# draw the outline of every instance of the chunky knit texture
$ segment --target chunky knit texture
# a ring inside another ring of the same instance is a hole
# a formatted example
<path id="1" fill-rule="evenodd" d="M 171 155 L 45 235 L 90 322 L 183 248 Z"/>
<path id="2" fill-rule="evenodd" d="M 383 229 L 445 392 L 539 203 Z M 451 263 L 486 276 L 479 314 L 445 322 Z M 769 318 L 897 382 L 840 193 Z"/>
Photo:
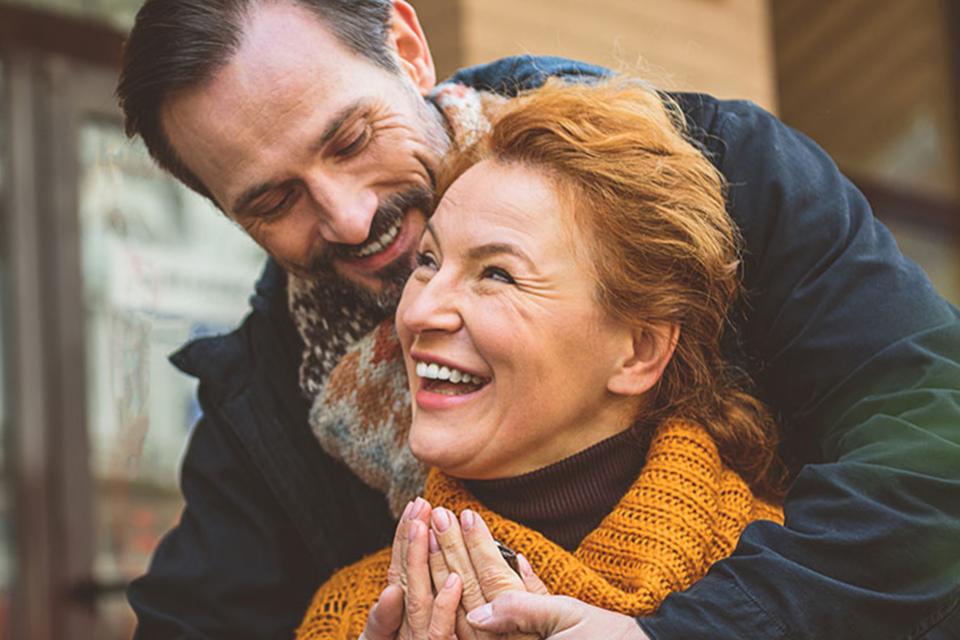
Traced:
<path id="1" fill-rule="evenodd" d="M 631 427 L 560 461 L 518 476 L 494 479 L 471 479 L 462 481 L 466 490 L 489 509 L 504 517 L 535 530 L 568 551 L 574 551 L 586 536 L 610 513 L 636 479 L 643 467 L 654 430 L 653 425 L 639 420 Z"/>
<path id="2" fill-rule="evenodd" d="M 393 330 L 393 310 L 383 308 L 357 295 L 353 289 L 335 277 L 308 279 L 288 274 L 288 306 L 304 345 L 300 368 L 301 391 L 312 403 L 309 419 L 313 431 L 324 450 L 333 457 L 342 461 L 364 482 L 385 494 L 394 515 L 398 516 L 406 502 L 422 492 L 428 469 L 413 457 L 405 441 L 410 421 L 410 398 L 399 345 Z M 429 97 L 445 117 L 454 149 L 464 149 L 490 130 L 490 119 L 506 101 L 501 96 L 450 83 L 443 83 Z"/>
<path id="3" fill-rule="evenodd" d="M 755 496 L 741 477 L 722 463 L 714 442 L 700 426 L 672 420 L 659 428 L 651 444 L 643 470 L 614 509 L 572 554 L 534 531 L 489 511 L 467 492 L 460 482 L 433 469 L 426 484 L 425 498 L 434 505 L 442 505 L 458 514 L 469 507 L 483 517 L 495 537 L 511 548 L 525 555 L 551 593 L 571 596 L 595 606 L 633 616 L 651 615 L 669 593 L 686 589 L 703 576 L 714 562 L 730 555 L 747 524 L 759 519 L 783 524 L 782 509 Z M 298 639 L 359 639 L 369 611 L 386 584 L 391 551 L 388 547 L 338 572 L 319 589 L 297 634 Z"/>

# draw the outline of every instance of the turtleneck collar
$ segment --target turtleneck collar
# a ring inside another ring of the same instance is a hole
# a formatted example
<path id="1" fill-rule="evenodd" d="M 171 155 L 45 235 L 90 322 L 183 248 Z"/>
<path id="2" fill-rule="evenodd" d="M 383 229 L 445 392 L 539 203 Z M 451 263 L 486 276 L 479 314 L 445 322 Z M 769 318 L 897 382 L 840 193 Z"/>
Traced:
<path id="1" fill-rule="evenodd" d="M 596 528 L 620 500 L 641 472 L 652 432 L 649 424 L 639 423 L 566 459 L 521 476 L 490 480 L 464 480 L 462 485 L 487 507 L 505 517 L 540 532 L 549 539 L 568 551 L 574 550 L 588 533 Z"/>

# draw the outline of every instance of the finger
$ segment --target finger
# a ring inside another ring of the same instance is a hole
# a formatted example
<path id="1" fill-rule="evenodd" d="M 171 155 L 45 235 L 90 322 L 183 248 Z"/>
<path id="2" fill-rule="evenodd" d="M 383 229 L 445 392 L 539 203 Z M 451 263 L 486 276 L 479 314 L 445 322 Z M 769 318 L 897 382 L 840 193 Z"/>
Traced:
<path id="1" fill-rule="evenodd" d="M 520 570 L 520 576 L 527 592 L 542 595 L 550 595 L 546 586 L 536 574 L 529 562 L 524 555 L 518 553 L 517 558 L 518 566 Z"/>
<path id="2" fill-rule="evenodd" d="M 434 532 L 432 529 L 428 532 L 429 552 L 429 567 L 435 591 L 440 591 L 451 573 L 448 569 Z"/>
<path id="3" fill-rule="evenodd" d="M 462 582 L 462 604 L 469 611 L 486 603 L 475 571 L 464 542 L 456 517 L 447 509 L 439 507 L 433 510 L 431 526 L 434 531 L 445 561 L 450 572 L 457 573 Z"/>
<path id="4" fill-rule="evenodd" d="M 380 597 L 369 613 L 364 631 L 360 636 L 360 640 L 393 640 L 401 624 L 403 615 L 403 590 L 396 585 L 390 585 L 385 588 Z"/>
<path id="5" fill-rule="evenodd" d="M 469 623 L 476 628 L 495 633 L 511 633 L 518 632 L 533 633 L 546 637 L 558 634 L 576 625 L 579 620 L 585 616 L 585 612 L 580 610 L 582 604 L 574 599 L 561 596 L 547 596 L 517 591 L 512 591 L 501 596 L 492 602 L 470 611 L 467 617 Z"/>
<path id="6" fill-rule="evenodd" d="M 388 583 L 406 586 L 406 577 L 405 570 L 409 539 L 410 527 L 411 522 L 419 520 L 428 526 L 431 508 L 428 502 L 422 498 L 418 497 L 414 501 L 410 502 L 401 517 L 395 535 L 391 556 L 391 564 L 388 570 Z"/>
<path id="7" fill-rule="evenodd" d="M 408 547 L 405 570 L 406 574 L 406 596 L 404 606 L 404 615 L 408 626 L 415 637 L 420 638 L 425 635 L 429 626 L 431 611 L 433 604 L 433 596 L 428 565 L 428 551 L 427 528 L 421 521 L 415 519 L 410 521 L 408 539 Z"/>
<path id="8" fill-rule="evenodd" d="M 467 621 L 467 612 L 463 606 L 459 606 L 457 611 L 456 624 L 456 635 L 458 640 L 478 640 L 481 636 L 486 637 L 490 636 L 486 632 L 476 629 Z"/>
<path id="9" fill-rule="evenodd" d="M 468 509 L 462 512 L 460 518 L 462 533 L 469 557 L 479 581 L 480 587 L 486 601 L 491 601 L 499 595 L 507 591 L 524 589 L 524 583 L 502 556 L 486 524 L 480 515 Z"/>
<path id="10" fill-rule="evenodd" d="M 461 581 L 456 574 L 450 573 L 442 584 L 434 601 L 429 629 L 427 635 L 428 640 L 450 640 L 455 634 L 455 627 L 461 592 Z"/>
<path id="11" fill-rule="evenodd" d="M 404 553 L 405 553 L 405 545 L 403 540 L 407 534 L 408 515 L 413 507 L 413 501 L 409 501 L 406 506 L 398 521 L 391 549 L 391 560 L 388 572 L 388 584 L 402 584 L 403 580 L 401 579 Z"/>

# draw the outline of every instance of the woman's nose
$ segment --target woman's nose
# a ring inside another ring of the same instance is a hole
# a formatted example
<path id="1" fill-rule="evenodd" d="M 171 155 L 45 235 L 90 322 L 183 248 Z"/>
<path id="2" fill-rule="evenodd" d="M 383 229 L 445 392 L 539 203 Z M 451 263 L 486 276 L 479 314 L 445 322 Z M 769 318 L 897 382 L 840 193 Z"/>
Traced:
<path id="1" fill-rule="evenodd" d="M 399 307 L 401 311 L 399 321 L 404 324 L 407 330 L 418 334 L 430 331 L 453 333 L 463 327 L 463 319 L 457 304 L 456 290 L 438 272 L 428 283 L 421 283 L 411 279 L 405 289 Z"/>
<path id="2" fill-rule="evenodd" d="M 308 187 L 311 198 L 317 207 L 320 220 L 320 233 L 327 242 L 356 245 L 364 242 L 369 237 L 371 226 L 379 204 L 378 197 L 374 190 L 364 185 L 355 184 L 341 176 L 321 176 L 311 177 Z"/>

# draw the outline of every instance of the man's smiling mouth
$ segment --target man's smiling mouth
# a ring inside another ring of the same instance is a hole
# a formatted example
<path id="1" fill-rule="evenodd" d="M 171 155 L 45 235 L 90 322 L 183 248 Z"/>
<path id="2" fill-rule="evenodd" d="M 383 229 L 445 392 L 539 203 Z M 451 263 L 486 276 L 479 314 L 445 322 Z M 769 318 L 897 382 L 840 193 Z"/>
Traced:
<path id="1" fill-rule="evenodd" d="M 395 221 L 392 227 L 390 228 L 377 238 L 355 248 L 345 255 L 346 257 L 358 259 L 366 258 L 381 253 L 390 247 L 396 239 L 403 225 L 403 220 L 402 218 Z"/>

